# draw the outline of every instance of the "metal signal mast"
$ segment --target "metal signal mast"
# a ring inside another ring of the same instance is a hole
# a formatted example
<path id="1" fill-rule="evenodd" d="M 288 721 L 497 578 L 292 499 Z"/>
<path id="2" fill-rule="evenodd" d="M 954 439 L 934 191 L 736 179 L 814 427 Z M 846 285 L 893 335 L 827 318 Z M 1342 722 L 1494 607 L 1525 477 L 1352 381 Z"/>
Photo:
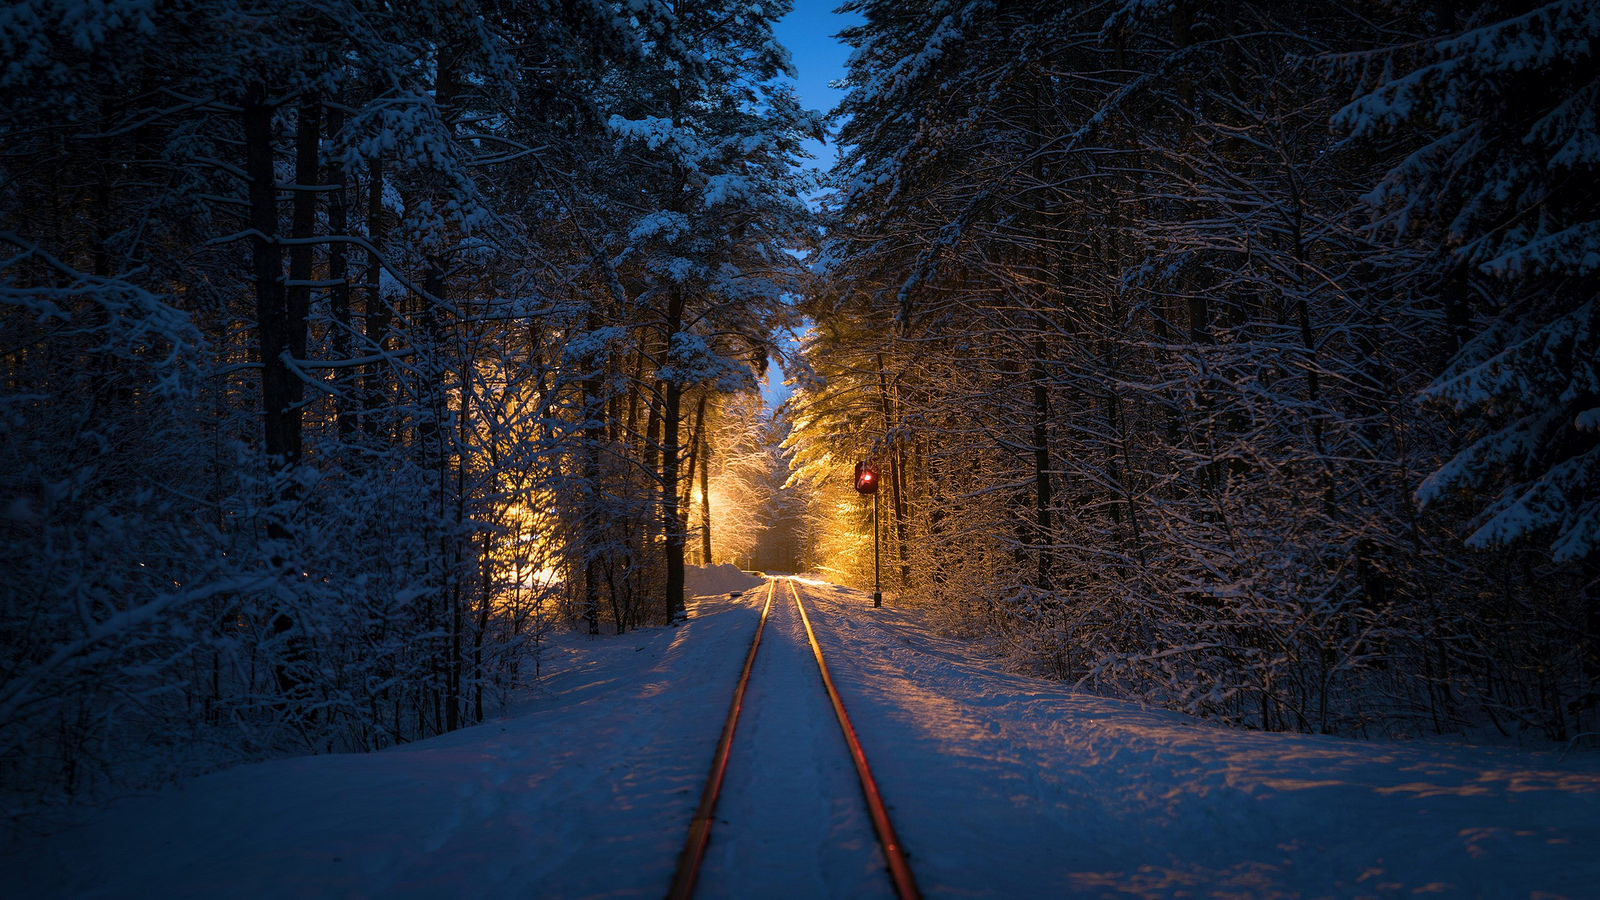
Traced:
<path id="1" fill-rule="evenodd" d="M 860 493 L 873 495 L 874 563 L 874 607 L 882 607 L 880 568 L 879 510 L 878 495 L 879 476 L 876 470 L 870 462 L 860 461 L 855 466 L 855 488 Z"/>

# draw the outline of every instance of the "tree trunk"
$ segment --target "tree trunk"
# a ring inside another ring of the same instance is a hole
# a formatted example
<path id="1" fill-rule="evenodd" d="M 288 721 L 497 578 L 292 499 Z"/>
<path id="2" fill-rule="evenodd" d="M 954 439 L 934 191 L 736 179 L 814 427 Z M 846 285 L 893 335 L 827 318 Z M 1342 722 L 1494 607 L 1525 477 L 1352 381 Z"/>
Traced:
<path id="1" fill-rule="evenodd" d="M 445 687 L 442 713 L 445 732 L 459 728 L 460 695 L 459 685 L 462 618 L 458 585 L 460 554 L 457 544 L 462 538 L 459 526 L 464 516 L 458 503 L 451 503 L 446 429 L 448 397 L 444 385 L 446 370 L 440 363 L 445 335 L 438 302 L 447 297 L 447 279 L 442 258 L 430 254 L 422 282 L 421 310 L 423 347 L 418 362 L 422 377 L 419 387 L 415 450 L 422 470 L 435 478 L 431 487 L 437 500 L 437 522 L 447 530 L 440 535 L 438 599 L 443 606 L 441 624 L 447 629 L 449 651 L 445 659 L 434 661 Z M 458 489 L 455 500 L 462 499 Z"/>
<path id="2" fill-rule="evenodd" d="M 285 300 L 282 265 L 282 247 L 278 239 L 277 183 L 275 174 L 272 126 L 273 108 L 267 104 L 265 85 L 255 84 L 247 90 L 241 112 L 248 182 L 249 222 L 254 235 L 252 242 L 252 265 L 257 309 L 256 322 L 262 369 L 263 440 L 268 466 L 277 472 L 299 460 L 298 428 L 290 421 L 300 414 L 290 406 L 289 373 L 282 357 L 289 346 L 290 319 Z M 282 525 L 269 520 L 269 533 Z"/>
<path id="3" fill-rule="evenodd" d="M 684 520 L 685 534 L 687 534 L 687 526 L 697 468 L 700 463 L 699 451 L 702 440 L 704 417 L 706 402 L 706 393 L 702 392 L 696 406 L 696 411 L 688 445 L 687 469 L 684 475 L 680 511 L 680 518 Z"/>
<path id="4" fill-rule="evenodd" d="M 1035 336 L 1033 357 L 1030 364 L 1034 420 L 1033 429 L 1033 444 L 1036 512 L 1037 568 L 1038 586 L 1045 591 L 1051 589 L 1053 563 L 1052 488 L 1049 453 L 1048 421 L 1050 411 L 1043 361 L 1046 350 L 1043 332 L 1039 331 Z"/>
<path id="5" fill-rule="evenodd" d="M 679 477 L 679 418 L 681 402 L 681 387 L 675 380 L 666 385 L 663 416 L 662 485 L 662 521 L 665 532 L 664 549 L 666 573 L 666 602 L 669 621 L 676 621 L 686 614 L 684 594 L 684 560 L 685 538 L 678 510 L 677 488 Z"/>
<path id="6" fill-rule="evenodd" d="M 331 345 L 335 358 L 342 361 L 352 358 L 353 328 L 351 312 L 351 288 L 346 245 L 341 241 L 334 241 L 329 244 L 328 276 L 331 283 L 329 297 L 333 331 Z M 326 179 L 331 188 L 328 199 L 328 221 L 330 234 L 341 236 L 348 235 L 348 189 L 344 166 L 336 162 L 327 167 Z M 339 389 L 334 398 L 338 433 L 343 441 L 354 433 L 356 422 L 354 399 L 348 395 L 350 378 L 341 376 Z M 344 111 L 337 103 L 326 107 L 326 127 L 330 137 L 337 138 L 343 130 Z"/>
<path id="7" fill-rule="evenodd" d="M 1050 255 L 1046 244 L 1037 249 L 1037 265 L 1041 278 L 1033 318 L 1034 338 L 1028 376 L 1032 386 L 1033 425 L 1032 434 L 1034 472 L 1035 528 L 1037 559 L 1037 585 L 1042 590 L 1051 590 L 1055 539 L 1052 520 L 1052 480 L 1049 451 L 1049 395 L 1045 369 L 1047 322 L 1040 308 L 1048 305 L 1051 299 L 1049 292 Z M 1046 216 L 1044 188 L 1047 183 L 1044 156 L 1038 142 L 1042 139 L 1046 127 L 1042 92 L 1044 77 L 1042 73 L 1034 78 L 1032 93 L 1031 173 L 1034 183 L 1034 212 L 1037 226 L 1043 234 L 1049 227 Z"/>
<path id="8" fill-rule="evenodd" d="M 701 495 L 702 553 L 704 564 L 708 566 L 713 564 L 711 529 L 711 510 L 709 498 L 708 476 L 711 448 L 709 433 L 702 436 L 702 451 L 704 458 L 700 468 Z"/>
<path id="9" fill-rule="evenodd" d="M 451 409 L 453 395 L 464 410 L 471 385 L 471 354 L 461 353 L 457 390 L 452 394 L 445 383 L 452 370 L 444 362 L 447 335 L 444 302 L 449 297 L 448 268 L 448 240 L 441 239 L 439 247 L 427 255 L 423 280 L 422 319 L 427 358 L 420 360 L 426 401 L 417 432 L 425 471 L 436 472 L 441 524 L 448 522 L 447 531 L 441 535 L 441 598 L 446 605 L 446 620 L 449 636 L 449 654 L 446 667 L 444 710 L 446 732 L 462 726 L 464 609 L 463 567 L 470 544 L 466 526 L 466 454 L 451 451 L 465 444 L 465 434 L 451 434 L 447 425 L 453 421 L 460 430 L 467 427 L 466 417 Z M 460 86 L 453 56 L 442 47 L 434 87 L 434 98 L 447 133 L 452 133 L 456 110 L 452 107 Z M 455 458 L 452 484 L 451 458 Z"/>
<path id="10" fill-rule="evenodd" d="M 473 638 L 473 665 L 472 669 L 473 703 L 473 721 L 482 722 L 485 716 L 484 703 L 484 684 L 488 679 L 483 666 L 484 646 L 491 609 L 490 599 L 493 595 L 493 579 L 492 575 L 493 557 L 492 536 L 486 531 L 483 535 L 481 597 Z"/>
<path id="11" fill-rule="evenodd" d="M 250 225 L 254 235 L 252 242 L 252 271 L 257 303 L 256 322 L 262 371 L 263 446 L 269 471 L 281 474 L 300 461 L 300 412 L 296 382 L 284 358 L 293 344 L 294 325 L 285 290 L 282 246 L 278 237 L 277 189 L 272 128 L 273 111 L 265 85 L 256 82 L 247 88 L 241 110 Z M 295 577 L 285 555 L 290 534 L 281 508 L 293 500 L 292 478 L 276 478 L 272 508 L 265 517 L 267 535 L 271 543 L 270 564 L 285 579 Z M 281 695 L 289 695 L 300 682 L 287 654 L 274 664 L 275 679 Z M 272 634 L 282 637 L 293 628 L 294 622 L 288 613 L 278 609 L 271 618 Z"/>
<path id="12" fill-rule="evenodd" d="M 295 186 L 292 203 L 291 236 L 295 240 L 289 250 L 289 280 L 285 295 L 287 314 L 287 352 L 295 363 L 302 363 L 307 357 L 308 324 L 315 246 L 311 241 L 316 229 L 317 195 L 311 188 L 318 183 L 321 133 L 321 97 L 313 92 L 302 97 L 297 113 L 296 140 Z M 301 377 L 286 367 L 286 402 L 292 414 L 286 418 L 297 459 L 301 451 L 305 384 Z"/>
<path id="13" fill-rule="evenodd" d="M 369 164 L 366 218 L 369 247 L 365 277 L 365 337 L 369 352 L 380 355 L 385 351 L 393 311 L 382 295 L 381 282 L 382 263 L 380 253 L 388 229 L 382 201 L 385 178 L 382 156 L 377 156 Z M 380 359 L 365 366 L 362 376 L 363 422 L 365 433 L 373 439 L 383 435 L 378 416 L 386 393 L 387 362 Z"/>
<path id="14" fill-rule="evenodd" d="M 910 576 L 909 551 L 907 536 L 907 517 L 902 470 L 905 463 L 904 442 L 895 434 L 896 413 L 889 389 L 883 353 L 879 351 L 876 355 L 879 380 L 880 403 L 884 424 L 885 433 L 889 438 L 891 448 L 890 459 L 891 512 L 894 518 L 894 528 L 900 571 L 900 583 L 903 588 L 908 583 Z"/>
<path id="15" fill-rule="evenodd" d="M 661 520 L 665 531 L 664 549 L 666 573 L 665 598 L 669 621 L 678 621 L 686 615 L 684 592 L 684 559 L 685 539 L 678 509 L 679 455 L 679 426 L 682 386 L 675 378 L 666 384 L 662 416 L 663 431 L 661 496 L 662 502 Z M 681 327 L 685 300 L 682 291 L 674 287 L 669 298 L 666 326 L 667 346 L 670 350 L 672 339 Z"/>
<path id="16" fill-rule="evenodd" d="M 583 476 L 587 493 L 581 519 L 584 568 L 584 588 L 583 615 L 589 635 L 599 635 L 598 613 L 599 609 L 600 550 L 601 537 L 599 499 L 602 494 L 601 475 L 599 460 L 600 447 L 606 436 L 603 413 L 607 406 L 603 393 L 604 378 L 595 361 L 591 360 L 587 364 L 596 367 L 593 375 L 582 383 L 581 406 L 584 416 Z M 587 320 L 588 333 L 597 332 L 601 324 L 598 315 L 591 310 Z"/>
<path id="17" fill-rule="evenodd" d="M 663 385 L 657 381 L 645 399 L 648 409 L 644 448 L 644 471 L 650 481 L 641 489 L 640 494 L 660 490 L 661 483 L 660 464 L 662 409 L 655 399 L 662 394 Z M 637 517 L 637 526 L 628 530 L 635 544 L 629 548 L 631 561 L 645 560 L 647 551 L 653 545 L 658 519 L 652 510 Z M 638 597 L 641 605 L 649 602 L 643 581 L 635 581 L 636 590 L 629 590 L 629 598 Z M 625 580 L 625 588 L 627 579 L 640 579 L 646 570 L 644 565 L 630 565 Z M 642 615 L 630 605 L 629 612 L 636 620 Z"/>

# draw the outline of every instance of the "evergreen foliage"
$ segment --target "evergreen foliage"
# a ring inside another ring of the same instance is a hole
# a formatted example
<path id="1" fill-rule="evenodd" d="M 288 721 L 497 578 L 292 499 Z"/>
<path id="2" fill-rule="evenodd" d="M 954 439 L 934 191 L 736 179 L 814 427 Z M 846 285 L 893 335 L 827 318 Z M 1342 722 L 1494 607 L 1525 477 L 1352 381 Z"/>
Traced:
<path id="1" fill-rule="evenodd" d="M 893 4 L 857 0 L 848 96 L 838 111 L 847 152 L 835 173 L 838 209 L 824 249 L 825 286 L 803 309 L 814 319 L 791 439 L 801 476 L 821 485 L 840 451 L 888 457 L 898 486 L 890 548 L 906 595 L 939 598 L 958 628 L 998 635 L 1021 664 L 1087 686 L 1260 728 L 1371 734 L 1493 725 L 1561 738 L 1593 723 L 1600 642 L 1596 569 L 1594 274 L 1594 4 L 1489 4 L 1447 15 L 1408 3 L 1064 3 L 945 0 Z M 855 530 L 853 509 L 817 492 L 812 515 Z M 858 566 L 846 546 L 824 564 Z"/>
<path id="2" fill-rule="evenodd" d="M 791 163 L 817 122 L 777 80 L 788 60 L 770 30 L 787 3 L 670 2 L 213 2 L 194 4 L 28 0 L 0 11 L 0 559 L 0 789 L 8 816 L 74 797 L 91 799 L 242 759 L 297 752 L 379 749 L 479 722 L 536 673 L 541 638 L 563 622 L 628 629 L 680 610 L 688 483 L 711 466 L 729 392 L 750 391 L 799 270 L 792 253 L 812 237 Z"/>

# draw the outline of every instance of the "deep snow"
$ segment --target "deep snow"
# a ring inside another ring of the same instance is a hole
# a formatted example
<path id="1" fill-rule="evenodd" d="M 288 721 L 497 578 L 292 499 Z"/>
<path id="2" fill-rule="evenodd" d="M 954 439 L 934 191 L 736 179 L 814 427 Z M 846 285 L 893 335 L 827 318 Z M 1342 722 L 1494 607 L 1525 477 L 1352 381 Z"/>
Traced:
<path id="1" fill-rule="evenodd" d="M 959 643 L 934 637 L 914 609 L 871 609 L 866 594 L 814 583 L 804 591 L 833 670 L 926 893 L 953 896 L 1026 896 L 1095 895 L 1283 897 L 1445 895 L 1504 897 L 1600 897 L 1600 756 L 1438 744 L 1357 741 L 1330 737 L 1242 732 L 1176 714 L 1081 694 L 1063 686 L 994 671 L 966 657 Z"/>
<path id="2" fill-rule="evenodd" d="M 937 896 L 1384 896 L 1430 892 L 1472 896 L 1594 896 L 1600 875 L 1600 756 L 1419 743 L 1405 744 L 1240 732 L 994 670 L 930 629 L 916 608 L 871 608 L 868 595 L 804 580 L 797 583 L 924 892 Z M 212 774 L 156 795 L 126 799 L 77 829 L 0 848 L 0 875 L 6 896 L 655 897 L 666 891 L 766 589 L 727 594 L 754 579 L 705 572 L 685 626 L 596 639 L 564 634 L 547 653 L 543 695 L 495 722 L 384 753 L 279 760 Z M 888 889 L 857 789 L 785 586 L 780 580 L 712 836 L 699 896 L 855 896 Z"/>

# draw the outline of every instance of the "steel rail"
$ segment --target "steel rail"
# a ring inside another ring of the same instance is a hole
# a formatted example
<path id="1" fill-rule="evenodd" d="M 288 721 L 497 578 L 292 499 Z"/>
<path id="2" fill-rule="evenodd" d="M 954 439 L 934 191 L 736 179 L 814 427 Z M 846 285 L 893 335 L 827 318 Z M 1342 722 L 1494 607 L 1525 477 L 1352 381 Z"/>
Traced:
<path id="1" fill-rule="evenodd" d="M 776 579 L 768 581 L 769 592 L 755 634 L 750 646 L 714 756 L 710 772 L 678 863 L 668 895 L 669 900 L 689 900 L 692 896 L 709 839 L 716 804 L 727 767 L 737 722 L 753 665 L 772 603 Z"/>
<path id="2" fill-rule="evenodd" d="M 879 789 L 869 767 L 863 750 L 824 660 L 823 654 L 794 583 L 791 579 L 789 585 L 806 631 L 808 639 L 828 694 L 854 763 L 862 791 L 898 897 L 902 900 L 919 900 L 920 894 L 902 846 L 894 831 Z"/>

